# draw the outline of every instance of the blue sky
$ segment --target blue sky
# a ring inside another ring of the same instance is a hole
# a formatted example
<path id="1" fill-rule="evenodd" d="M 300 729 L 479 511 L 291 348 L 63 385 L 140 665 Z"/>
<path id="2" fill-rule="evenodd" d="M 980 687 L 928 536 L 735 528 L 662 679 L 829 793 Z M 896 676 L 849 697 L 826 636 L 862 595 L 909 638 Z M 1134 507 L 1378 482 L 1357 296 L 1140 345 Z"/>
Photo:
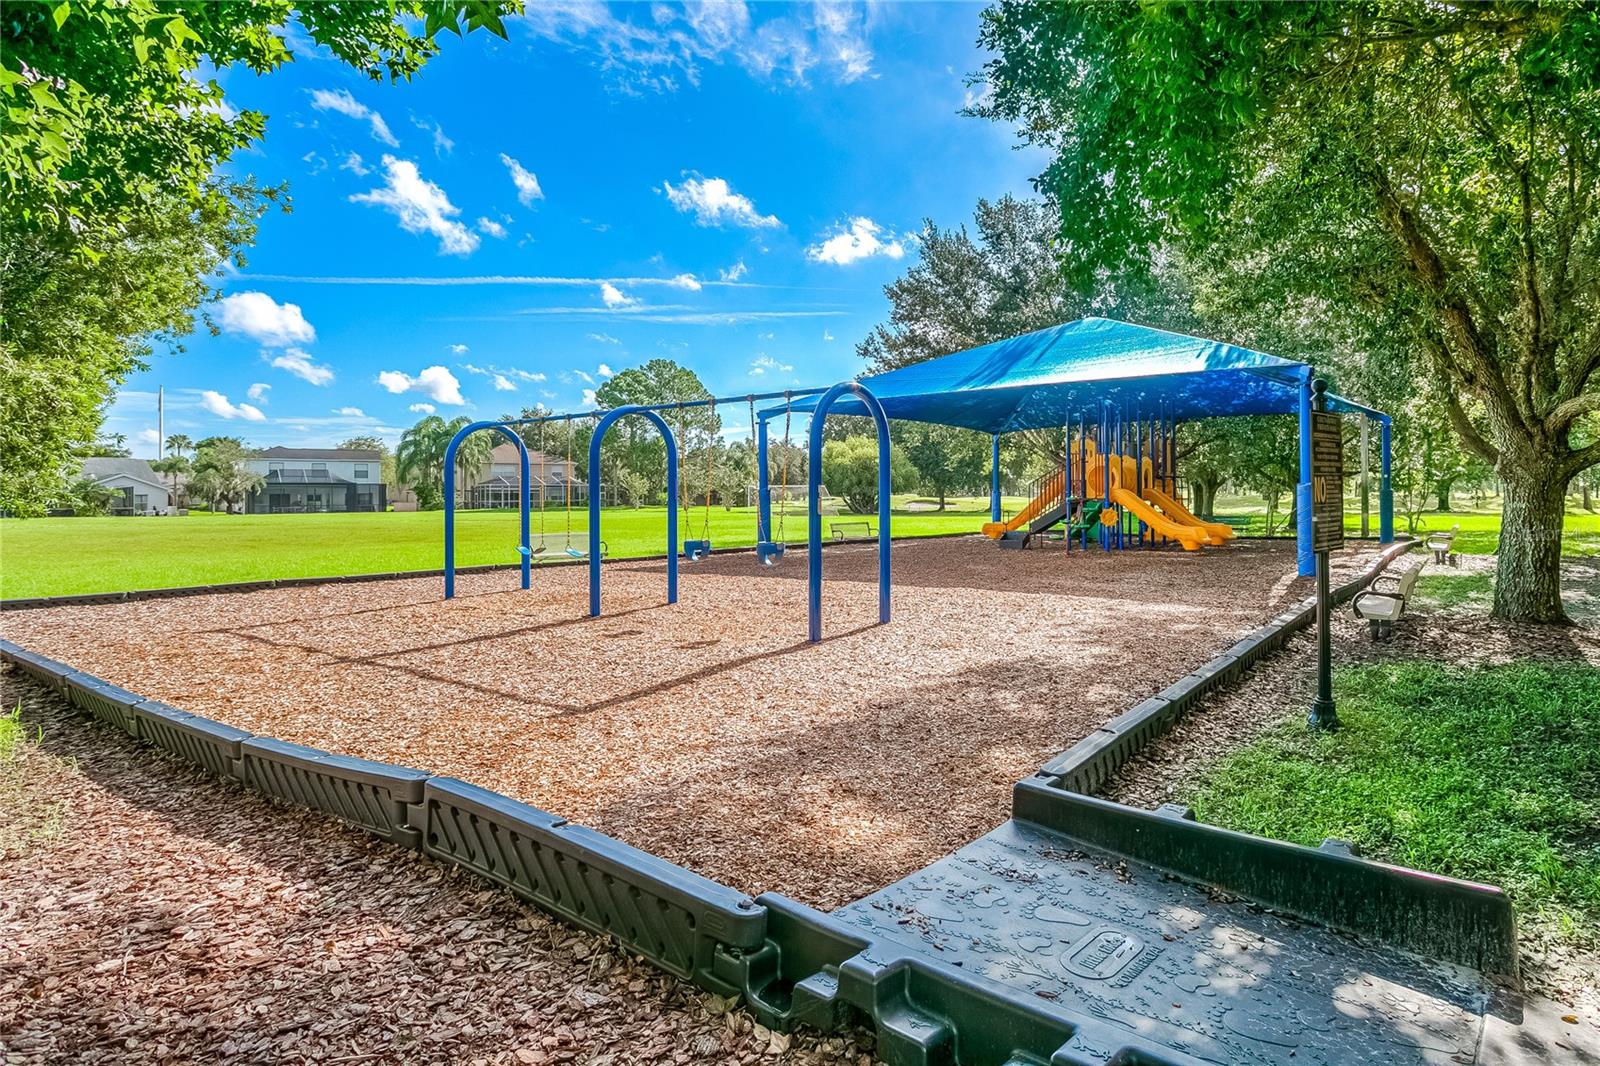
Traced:
<path id="1" fill-rule="evenodd" d="M 232 166 L 267 183 L 289 182 L 293 213 L 267 215 L 247 264 L 224 282 L 224 300 L 207 308 L 221 335 L 198 328 L 182 352 L 160 355 L 118 394 L 105 430 L 127 434 L 137 456 L 154 456 L 156 386 L 166 386 L 167 433 L 240 435 L 253 444 L 315 446 L 370 432 L 391 439 L 425 413 L 490 417 L 536 404 L 579 410 L 606 375 L 660 356 L 691 366 L 717 395 L 831 383 L 861 370 L 853 346 L 888 313 L 881 288 L 913 262 L 922 218 L 947 226 L 967 221 L 978 198 L 1025 193 L 1044 160 L 1016 147 L 1009 128 L 959 114 L 983 57 L 975 46 L 980 6 L 948 4 L 846 6 L 542 4 L 510 25 L 510 40 L 444 37 L 443 50 L 412 83 L 378 85 L 298 44 L 294 63 L 262 79 L 237 69 L 219 73 L 230 106 L 268 114 L 265 142 Z M 730 436 L 747 430 L 745 415 L 727 414 Z"/>

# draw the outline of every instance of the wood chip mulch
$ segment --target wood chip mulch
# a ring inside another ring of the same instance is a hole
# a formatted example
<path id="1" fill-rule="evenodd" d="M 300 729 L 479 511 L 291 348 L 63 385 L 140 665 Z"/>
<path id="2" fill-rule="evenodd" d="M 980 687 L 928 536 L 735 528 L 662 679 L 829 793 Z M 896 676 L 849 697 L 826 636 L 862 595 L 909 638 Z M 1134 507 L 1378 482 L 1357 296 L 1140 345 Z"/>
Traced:
<path id="1" fill-rule="evenodd" d="M 9 671 L 0 680 L 5 707 L 21 706 L 30 737 L 11 761 L 0 762 L 0 1060 L 8 1064 L 218 1062 L 362 1064 L 751 1063 L 870 1066 L 871 1034 L 771 1033 L 736 1005 L 661 973 L 602 939 L 572 930 L 463 874 L 307 812 L 274 804 L 242 788 L 222 784 L 77 714 L 54 694 Z"/>
<path id="2" fill-rule="evenodd" d="M 1293 543 L 1249 541 L 1200 552 L 1006 551 L 977 538 L 899 542 L 894 547 L 894 622 L 876 626 L 877 550 L 865 544 L 825 552 L 825 642 L 806 644 L 806 554 L 792 550 L 777 568 L 759 568 L 750 555 L 720 556 L 682 568 L 680 604 L 663 607 L 664 565 L 657 561 L 608 564 L 603 617 L 587 619 L 586 568 L 540 570 L 527 594 L 507 572 L 463 577 L 458 599 L 443 603 L 438 579 L 336 585 L 21 612 L 0 618 L 8 638 L 140 693 L 260 734 L 459 777 L 560 814 L 747 892 L 778 891 L 826 910 L 894 882 L 985 832 L 1008 817 L 1010 785 L 1105 721 L 1184 674 L 1310 590 L 1294 576 Z M 1374 554 L 1369 545 L 1336 556 L 1335 580 L 1355 574 Z"/>

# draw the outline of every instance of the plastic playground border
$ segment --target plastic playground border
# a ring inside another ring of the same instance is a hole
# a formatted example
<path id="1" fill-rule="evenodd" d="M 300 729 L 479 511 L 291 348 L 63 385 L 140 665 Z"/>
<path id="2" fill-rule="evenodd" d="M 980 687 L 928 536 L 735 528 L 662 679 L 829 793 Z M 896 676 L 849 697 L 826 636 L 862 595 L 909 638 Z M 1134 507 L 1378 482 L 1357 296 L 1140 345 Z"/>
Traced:
<path id="1" fill-rule="evenodd" d="M 571 925 L 608 937 L 667 972 L 723 997 L 743 996 L 760 1022 L 785 1032 L 803 1024 L 829 1032 L 860 1023 L 876 1029 L 879 1057 L 892 1066 L 997 1066 L 1009 1062 L 1059 1062 L 1082 1066 L 1203 1066 L 1184 1052 L 1154 1044 L 1076 1004 L 1045 1000 L 849 926 L 841 919 L 771 892 L 754 898 L 646 852 L 537 808 L 460 780 L 257 736 L 134 693 L 1 639 L 0 658 L 62 696 L 84 713 L 211 775 L 293 805 L 331 815 L 392 844 L 456 865 Z M 1087 848 L 1126 857 L 1314 921 L 1496 973 L 1515 973 L 1515 940 L 1508 902 L 1501 890 L 1207 826 L 1161 811 L 1144 811 L 1065 790 L 1044 771 L 1013 786 L 1013 816 L 1079 840 Z M 1168 690 L 1176 699 L 1226 683 L 1243 671 L 1241 646 L 1254 640 L 1266 652 L 1259 631 Z M 1143 704 L 1116 720 L 1132 736 L 1169 720 Z M 1309 621 L 1313 608 L 1304 604 L 1273 621 L 1282 631 Z M 1347 596 L 1382 569 L 1377 567 L 1339 591 Z M 1384 565 L 1412 544 L 1385 551 Z"/>
<path id="2" fill-rule="evenodd" d="M 1283 646 L 1294 632 L 1310 624 L 1316 618 L 1316 599 L 1312 596 L 1287 609 L 1178 681 L 1113 719 L 1042 766 L 1036 776 L 1067 792 L 1094 794 L 1126 761 L 1171 727 L 1201 699 L 1235 681 L 1255 663 Z M 1335 606 L 1344 604 L 1366 587 L 1394 561 L 1421 542 L 1407 539 L 1384 549 L 1375 563 L 1359 576 L 1331 590 L 1330 595 Z"/>
<path id="3" fill-rule="evenodd" d="M 296 577 L 240 582 L 34 597 L 0 599 L 0 612 L 105 604 L 216 594 L 241 593 L 331 584 L 342 584 L 444 577 L 444 568 L 431 569 L 344 575 Z M 520 569 L 520 562 L 483 564 L 456 567 L 456 574 L 475 574 Z M 543 561 L 533 565 L 535 570 L 588 565 L 588 559 L 569 558 Z M 607 561 L 621 563 L 665 561 L 665 553 L 635 556 L 608 556 Z M 850 545 L 876 545 L 876 537 L 869 539 L 823 540 L 823 550 L 840 548 Z M 917 541 L 980 536 L 974 531 L 929 534 L 905 539 Z M 716 548 L 715 555 L 756 554 L 755 545 Z M 795 542 L 790 546 L 799 552 L 805 549 L 804 542 Z"/>
<path id="4" fill-rule="evenodd" d="M 191 586 L 182 586 L 37 597 L 0 599 L 0 613 L 57 607 L 93 605 L 228 593 L 241 593 L 328 584 L 357 583 L 439 577 L 445 574 L 444 568 L 345 575 L 297 577 Z M 478 574 L 519 569 L 520 562 L 498 564 L 482 564 L 456 567 L 456 574 Z M 977 530 L 923 535 L 904 539 L 915 541 L 982 536 Z M 539 562 L 534 570 L 586 565 L 587 559 L 562 559 Z M 612 562 L 645 562 L 666 560 L 664 554 L 609 557 Z M 821 542 L 824 549 L 840 547 L 851 544 L 876 544 L 876 538 Z M 715 555 L 754 554 L 757 547 L 750 545 L 717 549 Z M 1240 535 L 1239 540 L 1287 541 L 1293 538 L 1278 536 Z M 1376 538 L 1347 537 L 1346 540 L 1372 540 Z M 793 545 L 798 551 L 806 546 L 796 541 Z"/>

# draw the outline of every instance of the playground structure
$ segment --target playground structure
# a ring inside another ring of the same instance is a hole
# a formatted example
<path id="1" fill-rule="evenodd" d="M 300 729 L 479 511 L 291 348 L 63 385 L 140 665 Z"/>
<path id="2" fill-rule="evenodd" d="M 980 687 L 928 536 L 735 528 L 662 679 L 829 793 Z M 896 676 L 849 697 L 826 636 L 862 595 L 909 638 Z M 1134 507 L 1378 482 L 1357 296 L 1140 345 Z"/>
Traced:
<path id="1" fill-rule="evenodd" d="M 786 543 L 773 530 L 768 422 L 782 414 L 786 440 L 795 414 L 808 416 L 808 639 L 819 642 L 822 632 L 821 492 L 822 428 L 829 411 L 872 418 L 879 451 L 879 620 L 891 619 L 890 418 L 975 429 L 992 435 L 991 520 L 983 532 L 1007 546 L 1025 546 L 1030 538 L 1064 521 L 1068 546 L 1075 535 L 1086 548 L 1091 530 L 1102 549 L 1155 546 L 1173 541 L 1189 552 L 1228 541 L 1233 530 L 1194 516 L 1176 499 L 1175 430 L 1181 420 L 1255 414 L 1298 414 L 1300 478 L 1297 488 L 1297 573 L 1313 574 L 1311 465 L 1312 367 L 1228 344 L 1107 319 L 1086 318 L 829 388 L 802 389 L 470 424 L 458 432 L 447 449 L 445 467 L 444 596 L 455 596 L 455 455 L 462 440 L 481 429 L 498 431 L 518 443 L 523 465 L 521 555 L 523 588 L 530 587 L 531 547 L 526 445 L 512 427 L 564 423 L 570 447 L 574 419 L 597 419 L 589 444 L 588 549 L 566 552 L 590 564 L 589 615 L 601 615 L 601 448 L 607 431 L 624 417 L 645 417 L 663 437 L 667 458 L 666 603 L 677 603 L 679 572 L 679 443 L 663 414 L 740 403 L 748 404 L 757 441 L 756 561 L 769 566 L 782 559 Z M 1019 516 L 1001 521 L 1000 442 L 1004 433 L 1039 429 L 1063 431 L 1062 467 L 1041 484 Z M 1380 427 L 1380 543 L 1393 542 L 1390 416 L 1342 397 L 1326 395 L 1327 410 L 1376 420 Z M 683 541 L 683 557 L 692 564 L 710 555 L 709 518 L 711 472 L 708 468 L 702 536 Z M 788 497 L 787 460 L 780 468 L 779 499 Z M 784 404 L 757 412 L 756 401 L 776 399 Z"/>
<path id="2" fill-rule="evenodd" d="M 1086 548 L 1093 530 L 1101 547 L 1145 546 L 1147 533 L 1151 543 L 1172 541 L 1192 552 L 1206 545 L 1219 545 L 1236 537 L 1230 526 L 1197 518 L 1176 499 L 1175 479 L 1170 473 L 1174 448 L 1172 424 L 1163 418 L 1132 422 L 1132 454 L 1102 453 L 1087 429 L 1079 429 L 1075 440 L 1070 425 L 1066 434 L 1066 460 L 1058 471 L 1038 480 L 1030 502 L 1008 521 L 985 523 L 983 533 L 1004 546 L 1026 547 L 1030 539 L 1065 521 L 1069 525 L 1063 539 L 1069 551 L 1075 538 Z M 1109 417 L 1100 425 L 1099 440 L 1114 435 Z"/>

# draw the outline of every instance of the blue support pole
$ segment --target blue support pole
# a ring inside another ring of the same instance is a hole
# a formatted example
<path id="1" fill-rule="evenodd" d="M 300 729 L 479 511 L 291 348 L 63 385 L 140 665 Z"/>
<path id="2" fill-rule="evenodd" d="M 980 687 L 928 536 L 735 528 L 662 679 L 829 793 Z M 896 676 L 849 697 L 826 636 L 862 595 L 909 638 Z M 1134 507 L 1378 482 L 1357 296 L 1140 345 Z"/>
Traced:
<path id="1" fill-rule="evenodd" d="M 455 593 L 455 558 L 454 521 L 456 506 L 456 457 L 460 444 L 466 437 L 479 430 L 494 428 L 518 446 L 521 472 L 521 536 L 519 550 L 521 558 L 521 587 L 526 590 L 531 584 L 530 505 L 530 465 L 526 445 L 520 436 L 504 425 L 496 422 L 480 421 L 465 426 L 452 437 L 445 454 L 444 494 L 444 599 L 453 598 Z"/>
<path id="2" fill-rule="evenodd" d="M 1001 511 L 1000 440 L 1000 434 L 993 434 L 992 440 L 991 499 L 991 522 L 997 523 L 1001 522 Z"/>
<path id="3" fill-rule="evenodd" d="M 1304 367 L 1299 392 L 1299 482 L 1296 489 L 1297 547 L 1297 572 L 1299 576 L 1311 576 L 1315 574 L 1315 555 L 1312 549 L 1312 487 L 1311 483 L 1312 451 L 1311 430 L 1312 396 L 1310 367 Z"/>
<path id="4" fill-rule="evenodd" d="M 756 430 L 757 436 L 758 511 L 759 541 L 771 541 L 771 520 L 768 427 L 766 417 L 758 417 Z"/>
<path id="5" fill-rule="evenodd" d="M 678 531 L 679 509 L 677 505 L 678 471 L 677 445 L 667 422 L 653 410 L 637 406 L 623 406 L 607 412 L 596 426 L 591 438 L 589 456 L 589 528 L 590 616 L 601 615 L 601 528 L 600 505 L 600 459 L 602 442 L 605 434 L 615 422 L 624 417 L 635 414 L 643 415 L 656 426 L 662 437 L 667 455 L 667 481 L 666 494 L 669 501 L 667 524 L 667 604 L 675 604 L 678 598 Z"/>
<path id="6" fill-rule="evenodd" d="M 1143 467 L 1144 447 L 1143 432 L 1145 424 L 1142 414 L 1134 419 L 1132 436 L 1134 445 L 1134 455 L 1136 478 L 1136 494 L 1142 498 L 1144 494 L 1144 476 Z M 1137 540 L 1138 546 L 1142 548 L 1145 542 L 1145 524 L 1140 520 L 1138 529 Z"/>
<path id="7" fill-rule="evenodd" d="M 1380 509 L 1379 530 L 1380 543 L 1391 543 L 1394 539 L 1394 518 L 1391 461 L 1392 457 L 1391 438 L 1392 423 L 1390 418 L 1386 416 L 1380 422 L 1380 458 L 1379 505 Z"/>
<path id="8" fill-rule="evenodd" d="M 1098 433 L 1101 458 L 1103 507 L 1108 511 L 1111 505 L 1110 493 L 1111 489 L 1110 480 L 1111 465 L 1109 451 L 1110 444 L 1109 427 L 1110 410 L 1108 402 L 1102 404 L 1101 417 Z M 1102 522 L 1099 525 L 1099 541 L 1103 550 L 1110 551 L 1110 528 Z"/>
<path id="9" fill-rule="evenodd" d="M 880 402 L 866 387 L 855 381 L 844 381 L 835 385 L 822 394 L 813 411 L 809 432 L 808 467 L 808 636 L 814 644 L 822 639 L 821 606 L 822 580 L 821 527 L 818 503 L 822 470 L 823 426 L 828 410 L 839 397 L 847 393 L 853 393 L 869 411 L 876 425 L 879 457 L 878 499 L 879 503 L 879 624 L 890 622 L 891 560 L 891 450 L 888 420 Z"/>

